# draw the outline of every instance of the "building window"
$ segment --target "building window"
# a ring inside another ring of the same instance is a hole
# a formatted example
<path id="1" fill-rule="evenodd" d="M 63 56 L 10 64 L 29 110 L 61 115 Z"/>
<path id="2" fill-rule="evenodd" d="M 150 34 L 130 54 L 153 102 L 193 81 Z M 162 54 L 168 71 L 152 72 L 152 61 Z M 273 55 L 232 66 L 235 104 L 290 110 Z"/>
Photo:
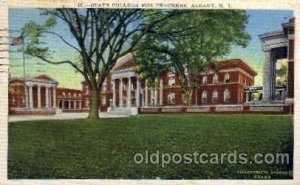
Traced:
<path id="1" fill-rule="evenodd" d="M 218 83 L 218 75 L 216 74 L 214 74 L 213 78 L 213 82 L 214 84 Z"/>
<path id="2" fill-rule="evenodd" d="M 207 84 L 207 76 L 203 76 L 202 80 L 202 84 Z"/>
<path id="3" fill-rule="evenodd" d="M 230 98 L 230 92 L 227 88 L 224 92 L 224 102 L 229 102 Z"/>
<path id="4" fill-rule="evenodd" d="M 218 91 L 216 90 L 214 90 L 212 96 L 212 101 L 214 102 L 218 102 Z"/>
<path id="5" fill-rule="evenodd" d="M 66 93 L 64 92 L 62 94 L 64 97 Z"/>
<path id="6" fill-rule="evenodd" d="M 244 82 L 245 87 L 247 85 L 247 81 L 245 77 Z"/>
<path id="7" fill-rule="evenodd" d="M 207 103 L 207 92 L 204 90 L 201 95 L 201 98 L 203 103 Z"/>
<path id="8" fill-rule="evenodd" d="M 77 97 L 77 95 L 78 94 L 74 93 L 74 97 Z"/>
<path id="9" fill-rule="evenodd" d="M 167 96 L 168 100 L 168 104 L 175 104 L 175 93 L 169 93 Z"/>
<path id="10" fill-rule="evenodd" d="M 106 96 L 102 96 L 101 101 L 101 103 L 104 107 L 106 104 Z"/>
<path id="11" fill-rule="evenodd" d="M 224 77 L 224 82 L 226 83 L 230 82 L 230 77 L 229 73 L 226 73 Z"/>
<path id="12" fill-rule="evenodd" d="M 240 83 L 243 84 L 243 78 L 240 74 Z"/>
<path id="13" fill-rule="evenodd" d="M 21 97 L 21 103 L 24 104 L 25 104 L 25 98 L 23 97 Z"/>
<path id="14" fill-rule="evenodd" d="M 69 91 L 68 96 L 71 97 L 71 92 L 70 93 Z"/>
<path id="15" fill-rule="evenodd" d="M 90 107 L 90 103 L 89 100 L 86 100 L 86 107 Z"/>
<path id="16" fill-rule="evenodd" d="M 172 87 L 173 86 L 175 85 L 175 78 L 174 77 L 170 77 L 168 81 L 168 86 Z"/>
<path id="17" fill-rule="evenodd" d="M 107 90 L 107 84 L 106 80 L 105 80 L 102 85 L 102 90 L 101 88 L 102 92 L 106 92 Z"/>
<path id="18" fill-rule="evenodd" d="M 86 94 L 89 94 L 89 87 L 87 86 L 85 86 L 85 90 Z"/>
<path id="19" fill-rule="evenodd" d="M 15 104 L 15 101 L 16 103 L 14 96 L 12 99 L 12 103 Z"/>

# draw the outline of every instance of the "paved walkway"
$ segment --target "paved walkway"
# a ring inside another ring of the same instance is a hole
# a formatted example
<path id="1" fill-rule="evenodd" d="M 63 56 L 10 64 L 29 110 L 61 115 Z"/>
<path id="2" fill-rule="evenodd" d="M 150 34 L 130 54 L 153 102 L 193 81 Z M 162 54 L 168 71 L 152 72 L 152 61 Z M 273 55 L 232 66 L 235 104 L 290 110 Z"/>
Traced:
<path id="1" fill-rule="evenodd" d="M 8 117 L 8 121 L 11 122 L 16 122 L 34 120 L 62 120 L 69 119 L 67 120 L 74 119 L 84 119 L 88 117 L 88 113 L 86 112 L 82 113 L 61 113 L 54 115 L 11 115 Z M 129 115 L 119 115 L 113 114 L 106 112 L 102 112 L 98 114 L 100 118 L 114 118 L 129 117 Z"/>

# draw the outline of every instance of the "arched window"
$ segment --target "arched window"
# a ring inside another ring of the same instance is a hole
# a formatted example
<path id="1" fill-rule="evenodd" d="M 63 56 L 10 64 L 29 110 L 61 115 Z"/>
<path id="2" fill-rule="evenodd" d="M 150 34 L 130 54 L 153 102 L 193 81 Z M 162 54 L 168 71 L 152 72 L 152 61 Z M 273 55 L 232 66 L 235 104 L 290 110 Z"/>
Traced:
<path id="1" fill-rule="evenodd" d="M 175 85 L 175 78 L 173 77 L 169 77 L 168 82 L 168 86 L 172 87 L 173 86 Z"/>
<path id="2" fill-rule="evenodd" d="M 102 106 L 105 106 L 106 104 L 106 96 L 102 96 L 101 101 Z"/>
<path id="3" fill-rule="evenodd" d="M 105 79 L 102 85 L 101 91 L 104 92 L 108 91 L 107 90 L 107 80 Z"/>
<path id="4" fill-rule="evenodd" d="M 204 90 L 201 95 L 202 102 L 205 103 L 207 102 L 207 92 Z"/>
<path id="5" fill-rule="evenodd" d="M 218 91 L 216 90 L 214 90 L 212 96 L 212 101 L 216 103 L 218 100 Z"/>
<path id="6" fill-rule="evenodd" d="M 226 82 L 227 84 L 230 80 L 230 76 L 229 73 L 226 73 L 224 77 L 225 84 Z"/>
<path id="7" fill-rule="evenodd" d="M 230 92 L 227 88 L 225 91 L 224 89 L 224 102 L 229 102 L 230 98 Z"/>
<path id="8" fill-rule="evenodd" d="M 207 82 L 207 76 L 203 76 L 202 80 L 202 84 L 206 84 Z"/>
<path id="9" fill-rule="evenodd" d="M 216 74 L 214 74 L 213 78 L 213 82 L 214 84 L 218 83 L 218 75 Z"/>

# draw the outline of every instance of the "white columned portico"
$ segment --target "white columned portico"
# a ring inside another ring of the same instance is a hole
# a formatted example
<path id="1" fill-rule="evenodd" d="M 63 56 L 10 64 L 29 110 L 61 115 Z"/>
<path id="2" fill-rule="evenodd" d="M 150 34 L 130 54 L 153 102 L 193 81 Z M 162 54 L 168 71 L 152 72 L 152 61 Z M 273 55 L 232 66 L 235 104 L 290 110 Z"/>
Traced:
<path id="1" fill-rule="evenodd" d="M 128 84 L 127 89 L 127 107 L 131 107 L 131 77 L 126 78 L 128 79 L 128 81 L 127 86 Z"/>
<path id="2" fill-rule="evenodd" d="M 133 106 L 132 97 L 132 91 L 136 89 L 134 85 L 134 88 L 132 82 L 133 79 L 131 78 L 135 77 L 138 79 L 135 72 L 133 68 L 129 67 L 131 68 L 121 68 L 113 71 L 111 76 L 112 80 L 112 103 L 113 107 L 131 107 Z M 136 102 L 135 101 L 134 106 L 141 100 L 136 99 L 136 95 L 135 96 Z M 123 98 L 123 94 L 125 90 L 126 94 Z M 117 95 L 119 99 L 119 103 L 117 103 Z M 117 91 L 117 85 L 119 89 Z M 138 90 L 140 93 L 140 88 Z M 138 92 L 136 91 L 135 91 L 135 94 Z M 138 85 L 139 84 L 135 85 L 138 86 Z M 116 94 L 119 93 L 119 95 Z"/>
<path id="3" fill-rule="evenodd" d="M 38 104 L 38 109 L 42 108 L 41 107 L 41 87 L 42 86 L 38 85 L 37 90 Z"/>
<path id="4" fill-rule="evenodd" d="M 115 87 L 116 89 L 116 84 L 115 79 L 112 80 L 112 84 L 113 98 L 113 107 L 116 107 L 116 91 Z"/>
<path id="5" fill-rule="evenodd" d="M 45 91 L 45 100 L 46 108 L 49 108 L 49 88 L 50 87 L 46 86 Z"/>
<path id="6" fill-rule="evenodd" d="M 136 86 L 137 84 L 136 89 L 136 107 L 139 107 L 140 105 L 140 81 L 137 77 L 136 80 Z"/>
<path id="7" fill-rule="evenodd" d="M 29 105 L 30 109 L 33 109 L 33 91 L 32 93 L 33 85 L 31 84 L 29 84 Z"/>
<path id="8" fill-rule="evenodd" d="M 119 106 L 122 107 L 123 107 L 123 79 L 122 78 L 118 79 L 120 80 L 119 87 Z"/>
<path id="9" fill-rule="evenodd" d="M 268 102 L 273 101 L 275 98 L 276 82 L 275 77 L 276 79 L 276 62 L 278 59 L 287 58 L 287 44 L 288 46 L 287 38 L 286 34 L 282 31 L 277 31 L 273 32 L 269 32 L 264 34 L 259 35 L 260 38 L 263 44 L 263 48 L 262 49 L 265 53 L 264 72 L 263 85 L 263 101 Z"/>

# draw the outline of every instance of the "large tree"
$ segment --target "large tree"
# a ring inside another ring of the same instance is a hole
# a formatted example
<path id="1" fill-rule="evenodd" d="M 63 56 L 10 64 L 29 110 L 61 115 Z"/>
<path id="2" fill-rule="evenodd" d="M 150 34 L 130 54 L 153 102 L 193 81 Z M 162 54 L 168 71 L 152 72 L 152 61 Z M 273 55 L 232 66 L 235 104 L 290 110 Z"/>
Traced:
<path id="1" fill-rule="evenodd" d="M 177 11 L 163 10 L 123 9 L 42 9 L 42 15 L 49 18 L 42 24 L 38 24 L 34 22 L 27 23 L 24 28 L 24 34 L 27 39 L 26 53 L 30 55 L 38 58 L 48 63 L 57 65 L 60 64 L 69 64 L 78 72 L 83 76 L 91 91 L 91 107 L 89 115 L 90 120 L 98 118 L 99 96 L 102 84 L 108 74 L 114 66 L 117 60 L 121 57 L 137 49 L 136 44 L 151 31 L 156 25 L 165 21 L 172 17 L 181 14 Z M 74 50 L 78 55 L 77 57 L 69 56 L 69 60 L 55 61 L 51 59 L 51 48 L 43 46 L 44 43 L 40 42 L 41 37 L 46 34 L 50 34 L 59 38 L 62 43 L 66 44 L 69 48 Z M 67 31 L 72 38 L 72 41 L 67 40 L 63 35 L 65 33 L 59 33 L 55 26 L 58 21 L 69 29 Z"/>
<path id="2" fill-rule="evenodd" d="M 178 75 L 180 82 L 183 96 L 189 106 L 192 102 L 193 93 L 197 86 L 198 82 L 198 74 L 203 70 L 205 65 L 210 65 L 214 66 L 215 62 L 230 52 L 232 44 L 239 45 L 245 47 L 250 39 L 249 35 L 245 32 L 245 28 L 248 18 L 244 11 L 236 10 L 197 10 L 173 19 L 172 18 L 162 24 L 158 24 L 152 29 L 152 33 L 147 35 L 143 39 L 136 47 L 140 48 L 134 55 L 137 63 L 136 70 L 142 78 L 148 79 L 151 85 L 155 85 L 154 81 L 156 77 L 160 76 L 163 72 L 168 71 Z"/>

